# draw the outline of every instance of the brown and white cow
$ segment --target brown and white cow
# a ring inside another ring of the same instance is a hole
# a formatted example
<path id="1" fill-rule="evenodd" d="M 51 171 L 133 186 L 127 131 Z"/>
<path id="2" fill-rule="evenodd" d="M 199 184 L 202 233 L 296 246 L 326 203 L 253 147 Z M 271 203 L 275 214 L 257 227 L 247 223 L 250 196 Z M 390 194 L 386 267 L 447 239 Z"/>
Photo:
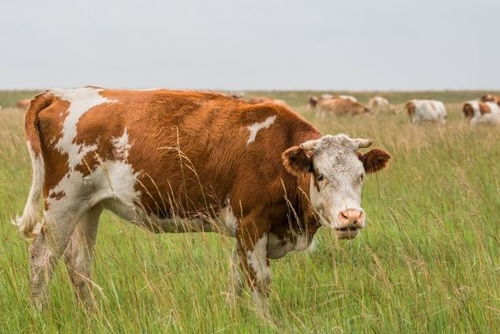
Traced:
<path id="1" fill-rule="evenodd" d="M 491 94 L 485 94 L 487 95 L 483 95 L 480 100 L 483 102 L 493 102 L 499 105 L 500 107 L 500 96 L 496 96 Z"/>
<path id="2" fill-rule="evenodd" d="M 343 134 L 322 136 L 316 128 L 286 107 L 272 103 L 250 104 L 218 93 L 162 90 L 142 91 L 109 90 L 93 87 L 75 89 L 59 89 L 47 91 L 34 98 L 25 118 L 27 144 L 32 161 L 33 181 L 23 214 L 16 222 L 24 236 L 35 239 L 30 249 L 31 261 L 30 276 L 33 302 L 41 308 L 47 293 L 47 285 L 58 258 L 64 256 L 78 300 L 92 307 L 91 255 L 95 242 L 99 218 L 104 208 L 108 209 L 124 219 L 155 232 L 186 232 L 213 231 L 227 234 L 236 238 L 236 248 L 233 258 L 233 292 L 238 295 L 242 290 L 241 282 L 246 278 L 260 310 L 266 314 L 270 280 L 269 259 L 280 258 L 290 251 L 307 249 L 318 227 L 325 226 L 333 229 L 339 238 L 354 238 L 365 225 L 366 214 L 361 207 L 361 188 L 365 174 L 375 172 L 385 167 L 391 156 L 378 148 L 362 154 L 359 149 L 372 145 L 370 140 L 349 137 Z M 38 218 L 39 204 L 42 196 L 44 200 L 43 219 Z"/>
<path id="3" fill-rule="evenodd" d="M 368 107 L 371 111 L 375 112 L 394 111 L 394 110 L 391 105 L 387 99 L 379 96 L 374 96 L 376 97 L 371 98 L 368 103 Z"/>
<path id="4" fill-rule="evenodd" d="M 356 98 L 354 96 L 348 95 L 339 95 L 325 94 L 321 94 L 319 98 L 315 96 L 311 96 L 308 98 L 307 107 L 309 109 L 314 109 L 317 107 L 318 103 L 322 101 L 334 99 L 338 99 L 349 100 L 353 102 L 358 102 Z"/>
<path id="5" fill-rule="evenodd" d="M 479 100 L 473 100 L 465 103 L 462 110 L 466 121 L 468 121 L 470 125 L 487 124 L 495 125 L 500 123 L 500 106 L 494 102 L 483 102 Z"/>
<path id="6" fill-rule="evenodd" d="M 318 103 L 319 111 L 320 115 L 333 115 L 340 116 L 349 115 L 354 116 L 366 114 L 370 113 L 370 109 L 359 103 L 348 99 L 336 98 L 332 98 L 334 99 L 320 100 Z"/>
<path id="7" fill-rule="evenodd" d="M 444 103 L 440 101 L 434 100 L 428 100 L 414 99 L 409 101 L 405 104 L 404 108 L 407 112 L 411 123 L 432 122 L 437 122 L 442 124 L 446 123 L 447 112 Z"/>

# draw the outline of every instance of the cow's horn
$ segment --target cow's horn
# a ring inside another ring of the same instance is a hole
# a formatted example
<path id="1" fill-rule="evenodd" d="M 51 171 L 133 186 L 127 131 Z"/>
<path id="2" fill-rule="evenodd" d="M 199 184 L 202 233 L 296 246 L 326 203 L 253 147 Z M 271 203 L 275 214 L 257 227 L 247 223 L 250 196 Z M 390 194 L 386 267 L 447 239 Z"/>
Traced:
<path id="1" fill-rule="evenodd" d="M 316 139 L 317 140 L 309 140 L 301 144 L 300 145 L 299 147 L 303 150 L 307 151 L 311 151 L 315 149 L 319 143 L 320 140 Z"/>
<path id="2" fill-rule="evenodd" d="M 373 141 L 369 139 L 357 138 L 353 139 L 353 140 L 355 144 L 358 148 L 366 148 L 372 145 Z"/>

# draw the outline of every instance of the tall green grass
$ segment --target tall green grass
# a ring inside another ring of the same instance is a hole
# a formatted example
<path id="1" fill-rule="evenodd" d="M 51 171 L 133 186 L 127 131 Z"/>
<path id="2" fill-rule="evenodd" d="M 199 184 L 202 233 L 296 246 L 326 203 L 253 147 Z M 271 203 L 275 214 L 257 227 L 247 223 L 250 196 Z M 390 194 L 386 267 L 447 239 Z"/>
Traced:
<path id="1" fill-rule="evenodd" d="M 476 92 L 430 92 L 430 97 L 445 99 L 450 114 L 447 126 L 410 125 L 405 114 L 380 114 L 374 117 L 344 118 L 318 118 L 304 108 L 308 92 L 279 92 L 272 95 L 288 101 L 325 133 L 345 132 L 351 135 L 373 138 L 376 146 L 386 148 L 393 156 L 391 167 L 368 177 L 363 190 L 363 205 L 368 215 L 368 226 L 357 239 L 346 242 L 337 241 L 327 229 L 318 233 L 319 246 L 315 252 L 293 253 L 278 261 L 272 261 L 273 279 L 271 298 L 272 324 L 258 319 L 252 311 L 251 298 L 245 297 L 241 306 L 231 310 L 223 300 L 229 277 L 229 257 L 234 240 L 214 234 L 152 235 L 107 213 L 102 219 L 97 243 L 94 276 L 99 304 L 98 312 L 86 315 L 75 302 L 64 266 L 60 265 L 51 285 L 51 301 L 46 311 L 38 313 L 29 304 L 28 258 L 27 245 L 9 223 L 9 218 L 22 210 L 31 180 L 31 170 L 22 132 L 22 111 L 15 109 L 0 109 L 0 331 L 7 333 L 69 332 L 226 333 L 337 333 L 346 332 L 405 333 L 448 332 L 491 333 L 500 331 L 500 128 L 486 127 L 470 128 L 461 122 L 460 101 L 476 97 Z M 385 93 L 399 103 L 420 93 Z"/>

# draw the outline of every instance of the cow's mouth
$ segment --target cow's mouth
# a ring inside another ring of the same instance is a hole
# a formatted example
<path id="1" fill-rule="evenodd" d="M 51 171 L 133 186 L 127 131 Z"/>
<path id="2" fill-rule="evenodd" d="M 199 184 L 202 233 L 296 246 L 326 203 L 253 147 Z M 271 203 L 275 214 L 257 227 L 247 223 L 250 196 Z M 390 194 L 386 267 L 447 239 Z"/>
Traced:
<path id="1" fill-rule="evenodd" d="M 359 229 L 357 227 L 351 226 L 349 227 L 337 228 L 335 229 L 337 237 L 340 239 L 352 239 L 356 237 L 359 233 Z"/>

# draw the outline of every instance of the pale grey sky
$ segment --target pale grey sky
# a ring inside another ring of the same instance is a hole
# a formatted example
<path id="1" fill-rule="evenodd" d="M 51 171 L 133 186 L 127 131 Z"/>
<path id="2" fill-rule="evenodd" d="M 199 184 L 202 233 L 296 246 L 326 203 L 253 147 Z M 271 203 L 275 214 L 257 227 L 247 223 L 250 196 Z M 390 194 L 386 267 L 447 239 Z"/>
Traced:
<path id="1" fill-rule="evenodd" d="M 500 0 L 457 1 L 449 0 L 361 0 L 357 1 L 311 0 L 274 0 L 262 1 L 226 0 L 178 0 L 174 1 L 106 0 L 66 1 L 56 0 L 1 0 L 0 8 L 0 88 L 39 88 L 80 86 L 89 84 L 110 87 L 157 87 L 207 89 L 327 89 L 360 90 L 489 89 L 500 89 Z"/>

